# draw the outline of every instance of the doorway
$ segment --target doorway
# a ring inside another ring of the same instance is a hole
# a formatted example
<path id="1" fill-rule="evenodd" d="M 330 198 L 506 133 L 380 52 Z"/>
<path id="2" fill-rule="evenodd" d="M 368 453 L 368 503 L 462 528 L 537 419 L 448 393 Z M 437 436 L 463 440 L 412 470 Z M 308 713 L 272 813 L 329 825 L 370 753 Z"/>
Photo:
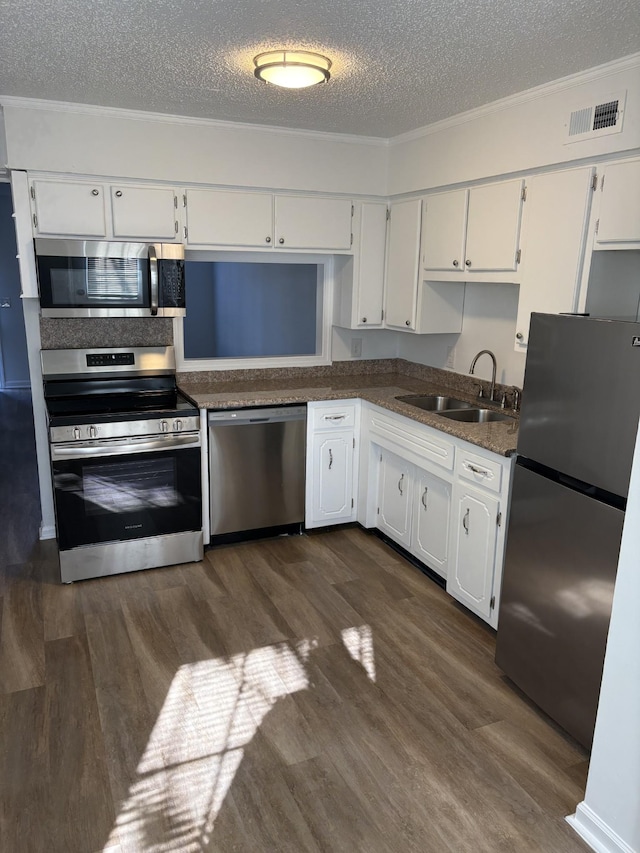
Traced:
<path id="1" fill-rule="evenodd" d="M 6 183 L 0 183 L 0 391 L 30 389 L 30 384 L 25 327 L 21 298 L 21 287 L 18 263 L 16 256 L 17 250 L 13 214 L 13 206 L 10 185 Z"/>

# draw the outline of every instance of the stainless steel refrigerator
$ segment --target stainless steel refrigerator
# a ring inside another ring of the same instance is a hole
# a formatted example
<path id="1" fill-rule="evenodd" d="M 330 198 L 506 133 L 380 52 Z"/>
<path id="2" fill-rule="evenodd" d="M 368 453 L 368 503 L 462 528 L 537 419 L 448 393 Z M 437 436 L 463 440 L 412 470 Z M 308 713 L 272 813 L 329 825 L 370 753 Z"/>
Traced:
<path id="1" fill-rule="evenodd" d="M 496 664 L 541 708 L 588 749 L 592 743 L 630 473 L 640 413 L 640 322 L 534 313 L 531 322 L 512 497 L 497 638 Z"/>

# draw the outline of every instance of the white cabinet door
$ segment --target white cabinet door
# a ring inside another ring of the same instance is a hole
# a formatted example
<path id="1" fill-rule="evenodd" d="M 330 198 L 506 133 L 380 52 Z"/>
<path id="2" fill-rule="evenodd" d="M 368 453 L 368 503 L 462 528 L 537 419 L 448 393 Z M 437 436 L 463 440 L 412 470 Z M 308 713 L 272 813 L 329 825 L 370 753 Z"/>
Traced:
<path id="1" fill-rule="evenodd" d="M 111 192 L 112 226 L 114 238 L 173 241 L 178 239 L 177 195 L 173 188 L 134 187 L 123 185 L 112 185 Z"/>
<path id="2" fill-rule="evenodd" d="M 312 489 L 310 515 L 311 526 L 320 526 L 324 524 L 335 524 L 351 520 L 354 512 L 353 484 L 354 430 L 318 432 L 312 437 L 311 464 Z"/>
<path id="3" fill-rule="evenodd" d="M 385 322 L 388 327 L 406 330 L 415 330 L 418 284 L 420 269 L 420 247 L 422 204 L 420 198 L 391 205 L 386 277 L 385 310 Z"/>
<path id="4" fill-rule="evenodd" d="M 413 491 L 413 466 L 409 463 L 389 451 L 381 450 L 379 466 L 377 527 L 399 544 L 409 548 L 411 543 L 411 515 Z"/>
<path id="5" fill-rule="evenodd" d="M 460 190 L 426 197 L 424 204 L 424 220 L 422 246 L 424 267 L 428 270 L 462 271 L 464 267 L 464 254 L 468 190 Z"/>
<path id="6" fill-rule="evenodd" d="M 224 191 L 188 189 L 186 193 L 187 203 L 187 241 L 189 245 L 201 245 L 259 247 L 270 248 L 273 244 L 273 195 L 265 193 L 228 192 Z"/>
<path id="7" fill-rule="evenodd" d="M 581 169 L 538 175 L 528 179 L 526 208 L 523 229 L 521 277 L 516 328 L 516 350 L 528 344 L 530 316 L 532 312 L 559 313 L 577 311 L 577 296 L 585 249 L 589 214 L 593 193 L 591 187 L 593 168 Z"/>
<path id="8" fill-rule="evenodd" d="M 483 187 L 472 188 L 469 192 L 469 199 L 465 256 L 464 264 L 467 272 L 482 271 L 511 271 L 517 268 L 516 256 L 518 251 L 522 205 L 522 191 L 525 183 L 521 180 L 514 180 Z"/>
<path id="9" fill-rule="evenodd" d="M 425 471 L 417 469 L 415 476 L 414 504 L 411 551 L 424 563 L 443 577 L 447 575 L 449 526 L 451 503 L 451 484 Z"/>
<path id="10" fill-rule="evenodd" d="M 603 248 L 620 247 L 627 243 L 640 244 L 640 160 L 607 166 L 604 171 L 601 187 L 598 228 L 595 240 L 596 247 Z"/>
<path id="11" fill-rule="evenodd" d="M 303 197 L 278 195 L 275 198 L 275 247 L 281 249 L 350 250 L 352 242 L 351 220 L 352 216 L 352 200 L 329 198 Z"/>
<path id="12" fill-rule="evenodd" d="M 387 217 L 387 203 L 364 202 L 361 206 L 359 236 L 357 247 L 358 256 L 355 260 L 354 283 L 356 290 L 356 326 L 367 327 L 382 325 L 383 317 L 384 284 L 385 274 L 385 252 Z"/>
<path id="13" fill-rule="evenodd" d="M 104 237 L 106 233 L 105 200 L 105 189 L 102 184 L 62 182 L 38 180 L 31 183 L 31 191 L 34 209 L 34 227 L 36 235 Z"/>
<path id="14" fill-rule="evenodd" d="M 450 541 L 450 558 L 447 579 L 447 592 L 486 620 L 491 617 L 498 525 L 499 499 L 471 486 L 458 482 L 453 486 L 453 505 Z"/>

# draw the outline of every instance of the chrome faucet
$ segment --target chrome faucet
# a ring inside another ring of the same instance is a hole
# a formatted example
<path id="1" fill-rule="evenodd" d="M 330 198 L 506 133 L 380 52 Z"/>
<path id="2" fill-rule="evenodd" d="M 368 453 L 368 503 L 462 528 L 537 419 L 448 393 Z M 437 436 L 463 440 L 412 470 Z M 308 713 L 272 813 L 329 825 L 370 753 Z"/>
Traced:
<path id="1" fill-rule="evenodd" d="M 473 359 L 469 371 L 469 375 L 474 375 L 475 366 L 479 357 L 485 354 L 489 355 L 491 357 L 493 364 L 490 392 L 489 399 L 494 403 L 495 385 L 497 366 L 496 356 L 491 351 L 484 349 L 477 353 Z M 480 391 L 479 396 L 482 397 L 482 386 L 480 386 Z"/>

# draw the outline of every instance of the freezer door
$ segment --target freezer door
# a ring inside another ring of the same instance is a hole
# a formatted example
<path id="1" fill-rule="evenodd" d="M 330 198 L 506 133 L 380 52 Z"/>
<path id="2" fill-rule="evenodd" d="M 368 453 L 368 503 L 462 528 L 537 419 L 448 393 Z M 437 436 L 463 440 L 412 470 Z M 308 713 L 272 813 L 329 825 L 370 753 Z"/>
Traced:
<path id="1" fill-rule="evenodd" d="M 496 664 L 539 706 L 587 748 L 591 745 L 599 694 L 624 515 L 621 511 L 517 465 L 515 469 L 497 639 Z"/>
<path id="2" fill-rule="evenodd" d="M 640 414 L 640 344 L 640 323 L 600 320 L 582 317 L 534 314 L 531 322 L 518 441 L 519 454 L 619 496 L 627 496 L 631 463 Z"/>

